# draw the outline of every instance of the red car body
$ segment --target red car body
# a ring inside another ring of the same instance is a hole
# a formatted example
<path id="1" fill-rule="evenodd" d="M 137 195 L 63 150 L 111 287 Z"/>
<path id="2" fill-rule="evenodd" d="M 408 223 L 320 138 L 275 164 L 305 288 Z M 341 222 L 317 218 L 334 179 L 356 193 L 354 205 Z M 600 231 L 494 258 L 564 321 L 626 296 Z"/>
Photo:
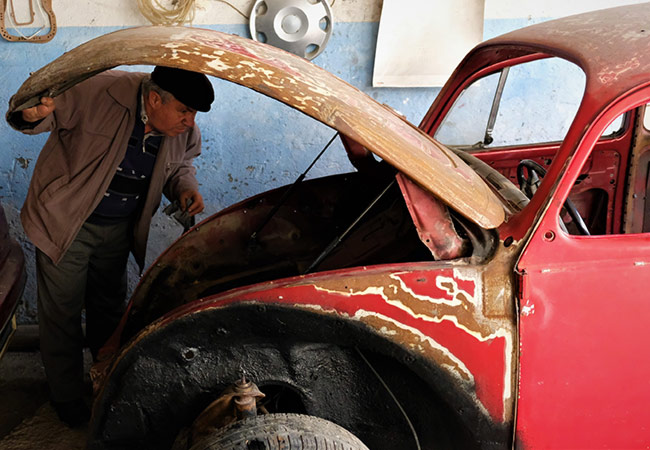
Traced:
<path id="1" fill-rule="evenodd" d="M 26 106 L 45 88 L 66 89 L 65 81 L 118 64 L 152 63 L 185 67 L 233 81 L 280 100 L 337 129 L 350 148 L 362 146 L 384 159 L 370 170 L 302 182 L 289 191 L 280 188 L 243 201 L 198 224 L 164 252 L 142 278 L 122 322 L 94 369 L 96 395 L 88 448 L 168 448 L 225 387 L 244 373 L 275 399 L 273 412 L 299 412 L 325 418 L 347 428 L 373 449 L 416 448 L 642 448 L 649 444 L 650 361 L 644 357 L 649 329 L 650 219 L 648 203 L 650 136 L 642 121 L 650 95 L 650 9 L 647 4 L 600 11 L 536 25 L 481 43 L 463 60 L 424 118 L 419 131 L 343 83 L 302 60 L 263 45 L 209 31 L 188 31 L 180 38 L 162 31 L 125 31 L 144 49 L 127 48 L 120 58 L 81 69 L 70 63 L 74 50 L 35 74 L 11 101 L 10 112 Z M 549 58 L 566 60 L 584 71 L 585 88 L 563 140 L 490 146 L 501 94 L 496 88 L 483 142 L 447 147 L 437 141 L 443 127 L 470 87 L 518 66 Z M 618 117 L 622 123 L 615 133 L 604 132 Z M 529 200 L 518 188 L 535 184 Z M 116 33 L 95 48 L 123 39 Z M 590 235 L 574 231 L 583 220 Z M 76 55 L 87 57 L 92 42 Z"/>
<path id="2" fill-rule="evenodd" d="M 650 223 L 648 219 L 648 130 L 642 125 L 645 106 L 650 100 L 650 60 L 646 24 L 650 13 L 646 5 L 612 9 L 550 22 L 514 32 L 479 45 L 464 60 L 423 122 L 423 128 L 432 134 L 457 92 L 481 74 L 527 59 L 550 55 L 564 58 L 580 66 L 587 76 L 583 99 L 564 140 L 558 144 L 480 153 L 480 157 L 510 175 L 509 161 L 526 159 L 552 160 L 544 181 L 528 206 L 499 228 L 500 239 L 525 240 L 515 268 L 518 320 L 518 376 L 515 439 L 520 448 L 640 448 L 649 444 L 650 430 L 645 405 L 649 399 L 650 360 L 644 356 L 648 337 L 647 319 L 650 282 Z M 561 231 L 558 219 L 562 205 L 570 194 L 578 198 L 586 189 L 599 189 L 607 193 L 604 234 L 597 236 L 577 236 Z M 622 129 L 615 137 L 602 138 L 606 126 L 622 114 L 626 118 Z M 590 186 L 576 186 L 577 180 L 589 178 Z"/>

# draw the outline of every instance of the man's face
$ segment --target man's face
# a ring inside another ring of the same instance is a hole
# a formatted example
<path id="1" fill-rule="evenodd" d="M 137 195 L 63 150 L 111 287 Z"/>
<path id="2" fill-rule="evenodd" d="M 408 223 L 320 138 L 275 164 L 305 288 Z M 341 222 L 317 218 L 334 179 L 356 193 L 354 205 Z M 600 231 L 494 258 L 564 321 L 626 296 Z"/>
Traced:
<path id="1" fill-rule="evenodd" d="M 147 114 L 149 118 L 147 125 L 156 131 L 166 136 L 173 137 L 183 133 L 193 127 L 197 110 L 186 106 L 174 98 L 169 99 L 165 104 L 158 93 L 151 91 L 148 96 L 147 103 Z"/>

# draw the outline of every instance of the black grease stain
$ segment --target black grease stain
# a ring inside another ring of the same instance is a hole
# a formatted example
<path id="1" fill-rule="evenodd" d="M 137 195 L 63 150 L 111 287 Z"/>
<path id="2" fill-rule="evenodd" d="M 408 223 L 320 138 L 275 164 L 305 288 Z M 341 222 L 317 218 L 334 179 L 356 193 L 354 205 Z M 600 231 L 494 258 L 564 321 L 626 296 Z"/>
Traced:
<path id="1" fill-rule="evenodd" d="M 17 158 L 16 159 L 17 163 L 24 169 L 27 169 L 32 159 L 30 158 L 19 157 Z"/>

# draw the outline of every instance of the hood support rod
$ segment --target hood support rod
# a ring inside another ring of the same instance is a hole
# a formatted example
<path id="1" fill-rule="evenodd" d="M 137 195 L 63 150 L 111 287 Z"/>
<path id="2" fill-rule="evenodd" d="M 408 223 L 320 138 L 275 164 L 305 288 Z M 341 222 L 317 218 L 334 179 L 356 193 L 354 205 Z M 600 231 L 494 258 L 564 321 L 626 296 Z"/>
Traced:
<path id="1" fill-rule="evenodd" d="M 308 274 L 320 264 L 348 235 L 352 230 L 365 216 L 396 182 L 395 177 L 391 181 L 381 192 L 364 210 L 346 230 L 334 239 L 316 259 L 302 275 Z"/>
<path id="2" fill-rule="evenodd" d="M 260 226 L 254 231 L 250 237 L 250 241 L 256 241 L 258 235 L 262 230 L 274 216 L 280 208 L 286 201 L 296 188 L 304 179 L 307 174 L 315 164 L 321 157 L 333 142 L 339 135 L 338 131 L 330 140 L 308 167 L 296 180 L 284 193 L 280 199 L 262 222 Z"/>

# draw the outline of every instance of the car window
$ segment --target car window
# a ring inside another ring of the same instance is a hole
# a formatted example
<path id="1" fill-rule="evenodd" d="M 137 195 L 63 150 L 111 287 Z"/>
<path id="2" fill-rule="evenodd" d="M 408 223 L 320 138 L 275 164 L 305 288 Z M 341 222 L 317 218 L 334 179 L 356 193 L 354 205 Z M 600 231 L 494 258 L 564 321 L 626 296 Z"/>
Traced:
<path id="1" fill-rule="evenodd" d="M 489 75 L 475 82 L 464 90 L 443 120 L 434 137 L 442 143 L 453 146 L 485 148 L 532 144 L 560 141 L 564 138 L 579 106 L 585 88 L 585 75 L 579 67 L 565 60 L 557 58 L 547 58 L 517 65 Z"/>
<path id="2" fill-rule="evenodd" d="M 623 114 L 616 118 L 607 128 L 603 133 L 603 137 L 612 137 L 617 135 L 623 130 L 624 120 L 625 115 Z"/>
<path id="3" fill-rule="evenodd" d="M 441 143 L 451 146 L 471 146 L 477 143 L 482 143 L 484 138 L 490 112 L 500 76 L 497 72 L 476 81 L 462 92 L 441 124 L 434 136 Z"/>
<path id="4" fill-rule="evenodd" d="M 648 178 L 650 163 L 650 151 L 647 134 L 640 128 L 635 132 L 625 128 L 625 116 L 634 114 L 635 110 L 630 110 L 615 119 L 602 134 L 606 137 L 628 133 L 630 139 L 602 141 L 591 151 L 570 191 L 569 198 L 564 204 L 559 219 L 561 226 L 568 234 L 586 236 L 596 236 L 608 234 L 620 234 L 637 233 L 650 231 L 646 200 L 648 196 Z"/>
<path id="5" fill-rule="evenodd" d="M 645 129 L 650 131 L 650 106 L 649 108 L 650 104 L 648 104 L 645 109 L 644 111 L 643 124 Z"/>

